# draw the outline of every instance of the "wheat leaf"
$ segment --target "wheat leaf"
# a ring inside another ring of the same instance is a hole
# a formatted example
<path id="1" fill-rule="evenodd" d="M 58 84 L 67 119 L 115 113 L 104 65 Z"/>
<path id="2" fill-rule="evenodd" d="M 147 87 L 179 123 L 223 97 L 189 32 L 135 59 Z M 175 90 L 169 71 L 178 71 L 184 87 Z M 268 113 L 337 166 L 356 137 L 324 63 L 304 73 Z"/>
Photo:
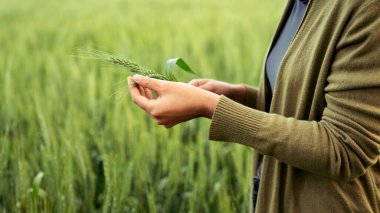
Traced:
<path id="1" fill-rule="evenodd" d="M 175 65 L 176 65 L 184 71 L 192 74 L 197 75 L 190 67 L 182 58 L 173 58 L 168 60 L 167 59 L 166 68 L 166 75 L 171 76 L 169 77 L 174 77 L 174 71 Z"/>

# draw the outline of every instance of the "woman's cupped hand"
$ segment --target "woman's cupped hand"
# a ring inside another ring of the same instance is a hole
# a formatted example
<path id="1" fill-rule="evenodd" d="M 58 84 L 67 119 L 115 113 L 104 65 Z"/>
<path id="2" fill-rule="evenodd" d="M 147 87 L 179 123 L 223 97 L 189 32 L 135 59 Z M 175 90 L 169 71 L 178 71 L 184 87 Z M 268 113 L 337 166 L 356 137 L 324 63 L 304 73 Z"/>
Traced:
<path id="1" fill-rule="evenodd" d="M 172 82 L 161 80 L 151 78 L 139 75 L 135 75 L 127 78 L 133 102 L 144 110 L 156 121 L 158 125 L 162 125 L 168 128 L 180 123 L 199 117 L 211 118 L 219 100 L 220 96 L 212 91 L 205 90 L 192 83 L 187 84 L 178 82 Z"/>

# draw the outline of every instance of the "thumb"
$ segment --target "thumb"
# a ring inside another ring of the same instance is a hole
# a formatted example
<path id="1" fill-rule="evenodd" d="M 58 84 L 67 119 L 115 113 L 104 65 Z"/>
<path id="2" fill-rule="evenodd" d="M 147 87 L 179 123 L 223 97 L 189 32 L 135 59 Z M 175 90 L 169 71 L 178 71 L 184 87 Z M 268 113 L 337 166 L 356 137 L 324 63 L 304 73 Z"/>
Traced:
<path id="1" fill-rule="evenodd" d="M 144 76 L 136 74 L 137 75 L 135 75 L 131 77 L 134 82 L 143 87 L 151 89 L 155 91 L 159 92 L 162 87 L 162 86 L 164 83 L 164 81 L 152 78 L 151 78 Z"/>

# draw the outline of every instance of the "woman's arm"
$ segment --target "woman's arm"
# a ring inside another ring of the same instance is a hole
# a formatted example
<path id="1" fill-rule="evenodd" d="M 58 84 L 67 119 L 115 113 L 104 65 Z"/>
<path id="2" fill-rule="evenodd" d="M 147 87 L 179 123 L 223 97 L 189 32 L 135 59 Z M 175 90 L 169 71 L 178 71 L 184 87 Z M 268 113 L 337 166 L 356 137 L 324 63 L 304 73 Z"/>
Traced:
<path id="1" fill-rule="evenodd" d="M 379 161 L 380 153 L 380 20 L 378 16 L 380 9 L 380 3 L 375 1 L 364 7 L 352 18 L 348 28 L 344 31 L 337 46 L 334 61 L 331 66 L 325 89 L 325 97 L 326 105 L 320 121 L 305 121 L 288 118 L 278 115 L 265 113 L 245 107 L 234 102 L 225 97 L 221 97 L 213 116 L 210 132 L 210 139 L 216 140 L 237 142 L 255 148 L 258 152 L 274 157 L 283 162 L 298 168 L 333 179 L 349 181 L 365 173 L 367 169 Z"/>
<path id="2" fill-rule="evenodd" d="M 325 94 L 326 107 L 320 121 L 305 121 L 267 113 L 246 107 L 227 98 L 186 84 L 166 82 L 142 77 L 133 77 L 128 80 L 136 82 L 143 87 L 155 90 L 158 94 L 157 100 L 149 99 L 136 88 L 132 89 L 132 96 L 135 102 L 155 118 L 159 123 L 169 127 L 178 123 L 200 116 L 210 117 L 213 111 L 210 133 L 210 139 L 215 140 L 237 142 L 254 148 L 260 153 L 274 157 L 283 162 L 298 168 L 336 180 L 350 181 L 365 173 L 366 169 L 378 162 L 380 155 L 380 30 L 380 20 L 378 16 L 380 9 L 380 4 L 374 0 L 372 5 L 368 5 L 352 18 L 353 22 L 343 35 L 338 45 L 334 61 L 331 67 L 331 72 L 327 79 Z"/>
<path id="3" fill-rule="evenodd" d="M 191 81 L 190 80 L 189 84 L 211 92 L 215 93 L 219 95 L 223 95 L 239 103 L 252 108 L 256 108 L 256 102 L 258 93 L 257 89 L 247 85 L 239 84 L 232 84 L 220 81 L 209 79 L 195 79 Z"/>
<path id="4" fill-rule="evenodd" d="M 225 95 L 237 102 L 244 104 L 252 103 L 256 103 L 257 94 L 257 90 L 241 84 L 229 84 L 224 82 L 208 79 L 198 79 L 192 80 L 189 84 L 168 82 L 145 77 L 137 75 L 127 78 L 130 85 L 136 83 L 140 86 L 130 88 L 133 100 L 133 101 L 147 112 L 151 117 L 155 119 L 158 124 L 169 128 L 179 123 L 198 117 L 204 117 L 211 118 L 217 103 L 219 99 L 219 95 Z M 153 96 L 150 90 L 154 90 L 159 96 L 157 99 L 153 99 Z M 253 100 L 247 101 L 248 98 Z"/>

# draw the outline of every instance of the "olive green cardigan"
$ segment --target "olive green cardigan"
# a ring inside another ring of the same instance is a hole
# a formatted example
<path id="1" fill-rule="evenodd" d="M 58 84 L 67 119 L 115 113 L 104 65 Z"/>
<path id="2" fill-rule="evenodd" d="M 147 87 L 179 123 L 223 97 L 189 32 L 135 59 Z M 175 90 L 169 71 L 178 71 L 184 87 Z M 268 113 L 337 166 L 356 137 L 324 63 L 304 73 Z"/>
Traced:
<path id="1" fill-rule="evenodd" d="M 256 171 L 259 153 L 263 155 L 263 167 L 256 212 L 292 212 L 380 212 L 380 0 L 310 0 L 306 14 L 297 33 L 284 58 L 278 74 L 269 113 L 264 112 L 268 105 L 268 84 L 265 74 L 259 91 L 249 87 L 246 107 L 222 96 L 216 108 L 212 119 L 209 136 L 211 140 L 235 142 L 254 148 L 254 162 L 253 171 Z M 288 3 L 285 14 L 291 11 Z M 284 24 L 284 16 L 279 26 Z"/>

